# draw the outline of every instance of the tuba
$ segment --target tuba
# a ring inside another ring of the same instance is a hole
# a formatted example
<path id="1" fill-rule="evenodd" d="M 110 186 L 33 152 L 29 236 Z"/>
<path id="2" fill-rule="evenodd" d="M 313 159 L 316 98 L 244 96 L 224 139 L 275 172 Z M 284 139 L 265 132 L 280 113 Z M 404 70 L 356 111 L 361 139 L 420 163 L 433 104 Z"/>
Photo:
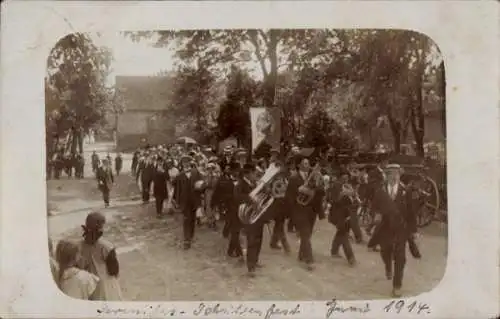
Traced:
<path id="1" fill-rule="evenodd" d="M 249 200 L 239 205 L 238 210 L 238 216 L 243 224 L 253 224 L 258 221 L 274 202 L 275 198 L 284 198 L 288 183 L 285 172 L 280 167 L 274 166 L 270 166 L 258 182 L 256 187 L 249 193 Z"/>
<path id="2" fill-rule="evenodd" d="M 314 197 L 316 192 L 315 188 L 310 186 L 311 182 L 317 183 L 316 179 L 320 177 L 318 174 L 320 171 L 320 166 L 318 162 L 310 173 L 303 185 L 298 188 L 297 203 L 300 205 L 305 206 L 307 205 L 311 202 Z M 312 179 L 315 178 L 314 180 Z"/>

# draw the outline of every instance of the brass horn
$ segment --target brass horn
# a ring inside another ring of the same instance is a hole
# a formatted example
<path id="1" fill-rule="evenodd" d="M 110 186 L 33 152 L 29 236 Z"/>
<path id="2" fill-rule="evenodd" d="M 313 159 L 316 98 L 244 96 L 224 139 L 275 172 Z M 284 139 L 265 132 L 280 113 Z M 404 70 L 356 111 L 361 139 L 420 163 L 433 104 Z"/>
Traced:
<path id="1" fill-rule="evenodd" d="M 274 202 L 275 198 L 280 198 L 284 197 L 288 181 L 287 180 L 281 168 L 276 166 L 270 166 L 258 182 L 256 187 L 249 193 L 249 201 L 241 204 L 238 209 L 238 216 L 243 224 L 253 224 L 259 220 Z"/>

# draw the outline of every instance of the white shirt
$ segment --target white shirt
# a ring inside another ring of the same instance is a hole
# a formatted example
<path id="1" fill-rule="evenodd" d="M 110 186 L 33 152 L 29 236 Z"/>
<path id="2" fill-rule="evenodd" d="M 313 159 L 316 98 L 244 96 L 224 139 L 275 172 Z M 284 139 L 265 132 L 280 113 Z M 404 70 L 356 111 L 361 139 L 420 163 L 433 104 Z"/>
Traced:
<path id="1" fill-rule="evenodd" d="M 387 189 L 388 187 L 388 192 L 391 198 L 394 199 L 395 199 L 396 195 L 397 195 L 398 189 L 399 184 L 397 183 L 391 184 L 393 185 L 388 184 Z"/>
<path id="2" fill-rule="evenodd" d="M 304 182 L 307 178 L 307 172 L 304 172 L 299 170 L 300 177 L 301 176 L 304 180 Z"/>

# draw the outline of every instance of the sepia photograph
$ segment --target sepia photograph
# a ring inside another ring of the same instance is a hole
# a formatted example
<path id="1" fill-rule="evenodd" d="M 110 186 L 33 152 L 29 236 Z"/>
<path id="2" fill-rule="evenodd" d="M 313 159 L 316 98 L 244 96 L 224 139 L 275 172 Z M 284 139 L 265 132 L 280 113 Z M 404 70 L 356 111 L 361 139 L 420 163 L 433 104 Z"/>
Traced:
<path id="1" fill-rule="evenodd" d="M 404 29 L 275 29 L 186 29 L 129 31 L 75 32 L 58 39 L 47 58 L 45 81 L 45 143 L 49 259 L 53 282 L 63 294 L 77 299 L 115 301 L 278 300 L 347 300 L 407 298 L 434 290 L 445 274 L 448 251 L 448 217 L 446 113 L 446 71 L 440 47 L 426 34 Z"/>

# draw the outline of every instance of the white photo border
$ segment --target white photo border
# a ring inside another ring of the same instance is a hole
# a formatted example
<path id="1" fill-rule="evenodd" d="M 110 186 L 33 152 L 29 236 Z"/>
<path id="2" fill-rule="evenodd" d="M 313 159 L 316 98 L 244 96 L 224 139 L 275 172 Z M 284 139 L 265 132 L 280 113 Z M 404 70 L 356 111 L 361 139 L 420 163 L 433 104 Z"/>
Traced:
<path id="1" fill-rule="evenodd" d="M 447 89 L 447 135 L 449 234 L 448 261 L 445 276 L 434 290 L 409 299 L 428 304 L 432 311 L 417 316 L 436 317 L 477 317 L 492 316 L 499 313 L 499 152 L 499 135 L 498 118 L 499 92 L 498 3 L 491 1 L 337 1 L 254 1 L 119 2 L 27 1 L 8 1 L 2 3 L 1 36 L 1 184 L 0 255 L 1 261 L 0 316 L 40 318 L 139 317 L 169 317 L 168 309 L 179 309 L 176 314 L 184 318 L 194 317 L 192 310 L 199 302 L 135 302 L 109 303 L 75 300 L 63 295 L 52 282 L 48 261 L 46 203 L 44 113 L 44 77 L 49 51 L 61 37 L 74 32 L 217 28 L 387 28 L 408 29 L 424 33 L 437 43 L 445 60 Z M 343 301 L 344 306 L 369 304 L 371 311 L 366 313 L 336 313 L 334 317 L 409 317 L 418 315 L 406 313 L 387 313 L 382 310 L 389 300 Z M 298 318 L 326 318 L 326 301 L 300 302 L 301 312 L 292 316 Z M 243 303 L 264 312 L 273 301 Z M 235 313 L 213 313 L 210 318 L 235 318 Z M 275 302 L 280 307 L 294 308 L 297 302 Z M 104 307 L 118 311 L 96 312 Z M 238 304 L 234 302 L 221 302 L 221 306 Z M 254 317 L 248 312 L 245 317 Z"/>

